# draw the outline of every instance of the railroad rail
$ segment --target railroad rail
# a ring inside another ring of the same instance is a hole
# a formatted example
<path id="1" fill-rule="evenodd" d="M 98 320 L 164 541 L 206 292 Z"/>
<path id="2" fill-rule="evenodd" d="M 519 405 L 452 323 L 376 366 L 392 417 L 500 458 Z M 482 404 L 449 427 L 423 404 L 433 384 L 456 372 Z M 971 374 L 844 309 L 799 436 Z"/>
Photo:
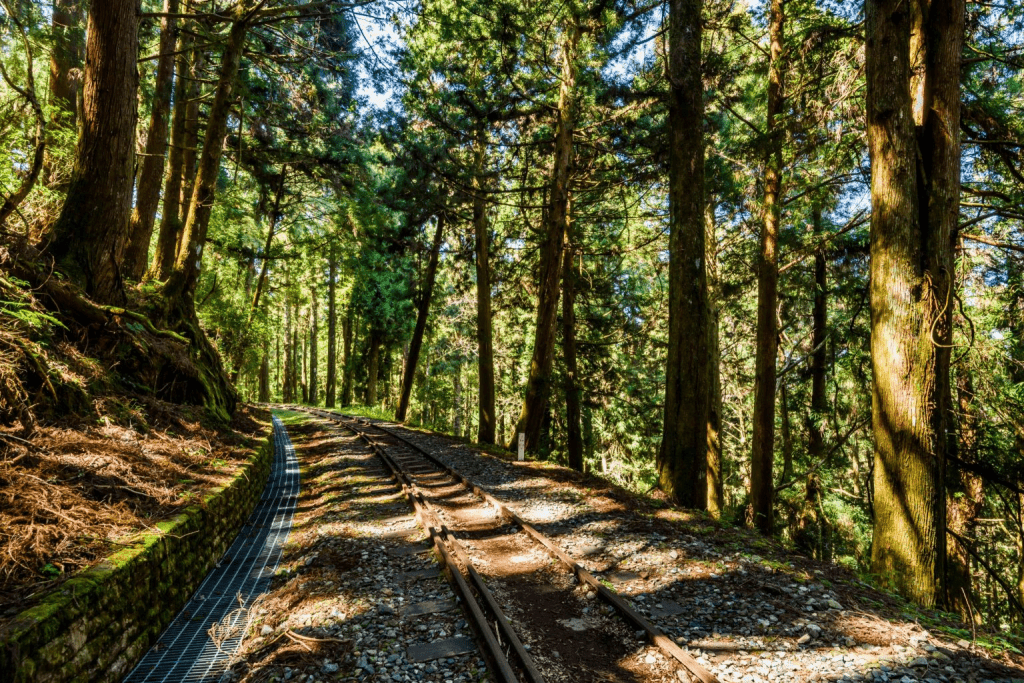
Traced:
<path id="1" fill-rule="evenodd" d="M 703 683 L 718 683 L 718 679 L 656 626 L 638 612 L 615 591 L 602 583 L 560 548 L 555 542 L 486 490 L 450 467 L 423 447 L 392 429 L 369 421 L 340 413 L 312 408 L 281 405 L 284 409 L 299 410 L 339 423 L 365 441 L 390 470 L 413 506 L 421 526 L 427 530 L 444 564 L 449 580 L 463 599 L 500 680 L 510 683 L 518 681 L 516 668 L 526 682 L 539 683 L 545 679 L 478 571 L 465 547 L 442 520 L 435 507 L 417 484 L 415 478 L 437 474 L 448 477 L 494 509 L 499 520 L 507 520 L 517 525 L 581 582 L 587 585 L 628 623 L 643 632 L 650 642 L 681 665 L 690 675 Z M 501 646 L 503 640 L 515 664 L 515 670 Z"/>

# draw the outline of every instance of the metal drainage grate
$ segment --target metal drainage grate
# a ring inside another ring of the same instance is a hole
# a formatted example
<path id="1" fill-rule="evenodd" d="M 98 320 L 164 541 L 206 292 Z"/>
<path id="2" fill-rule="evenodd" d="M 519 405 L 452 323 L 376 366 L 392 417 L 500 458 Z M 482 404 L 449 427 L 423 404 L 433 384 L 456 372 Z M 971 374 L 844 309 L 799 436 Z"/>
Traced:
<path id="1" fill-rule="evenodd" d="M 283 424 L 275 415 L 273 421 L 274 459 L 269 480 L 255 509 L 226 553 L 209 573 L 189 601 L 126 679 L 124 683 L 206 682 L 218 680 L 238 647 L 245 626 L 243 610 L 268 589 L 271 579 L 279 564 L 283 544 L 289 533 L 299 490 L 299 472 L 294 450 Z M 232 635 L 217 646 L 207 632 L 216 623 L 220 633 L 227 632 Z"/>

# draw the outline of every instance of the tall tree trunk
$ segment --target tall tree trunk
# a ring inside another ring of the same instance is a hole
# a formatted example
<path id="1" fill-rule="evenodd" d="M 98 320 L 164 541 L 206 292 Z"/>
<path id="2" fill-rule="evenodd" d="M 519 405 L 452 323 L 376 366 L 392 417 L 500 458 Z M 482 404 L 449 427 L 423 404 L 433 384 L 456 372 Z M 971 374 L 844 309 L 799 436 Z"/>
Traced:
<path id="1" fill-rule="evenodd" d="M 752 426 L 751 479 L 751 512 L 753 525 L 767 535 L 773 532 L 774 483 L 773 479 L 776 385 L 778 342 L 777 308 L 778 292 L 778 241 L 781 218 L 782 130 L 777 120 L 783 109 L 783 42 L 784 20 L 783 0 L 771 0 L 769 33 L 770 39 L 770 56 L 767 113 L 765 133 L 769 142 L 765 168 L 764 219 L 762 228 L 758 278 L 757 332 L 755 362 L 755 393 Z"/>
<path id="2" fill-rule="evenodd" d="M 484 178 L 487 146 L 486 130 L 482 125 L 478 130 L 475 146 L 475 171 L 473 179 L 473 218 L 475 237 L 475 251 L 477 310 L 478 372 L 478 443 L 495 443 L 495 394 L 491 303 L 490 234 Z"/>
<path id="3" fill-rule="evenodd" d="M 285 300 L 285 326 L 284 330 L 285 340 L 285 350 L 284 367 L 282 389 L 282 398 L 285 403 L 291 403 L 294 399 L 292 391 L 292 373 L 294 366 L 292 360 L 292 330 L 291 303 Z"/>
<path id="4" fill-rule="evenodd" d="M 824 454 L 823 426 L 826 415 L 826 369 L 827 351 L 826 347 L 827 329 L 827 267 L 824 247 L 819 247 L 815 255 L 813 308 L 812 319 L 812 350 L 810 367 L 811 373 L 811 409 L 808 425 L 809 442 L 808 446 L 809 452 L 815 462 Z M 820 204 L 815 203 L 812 208 L 812 217 L 814 237 L 820 245 L 823 230 Z"/>
<path id="5" fill-rule="evenodd" d="M 301 335 L 301 344 L 299 357 L 300 382 L 302 401 L 303 404 L 310 404 L 310 390 L 309 375 L 307 361 L 307 350 L 310 345 L 308 341 L 308 332 L 304 331 Z"/>
<path id="6" fill-rule="evenodd" d="M 111 0 L 90 3 L 83 97 L 82 132 L 77 145 L 75 166 L 62 212 L 52 231 L 51 253 L 72 280 L 81 285 L 89 296 L 102 303 L 120 303 L 124 301 L 121 267 L 131 208 L 138 81 L 136 62 L 138 50 L 138 23 L 135 0 Z"/>
<path id="7" fill-rule="evenodd" d="M 188 110 L 193 96 L 198 94 L 198 84 L 189 75 L 191 47 L 193 38 L 188 31 L 181 31 L 177 43 L 177 55 L 175 61 L 175 77 L 173 87 L 173 110 L 170 128 L 170 141 L 164 180 L 163 202 L 157 244 L 147 277 L 164 281 L 172 270 L 182 224 L 181 217 L 185 210 L 182 195 L 184 152 Z"/>
<path id="8" fill-rule="evenodd" d="M 413 335 L 411 340 L 404 370 L 401 391 L 395 418 L 397 422 L 404 422 L 406 418 L 427 320 L 443 236 L 445 217 L 443 213 L 437 216 L 435 229 L 427 266 L 417 304 L 417 319 Z"/>
<path id="9" fill-rule="evenodd" d="M 703 114 L 703 94 L 701 60 L 702 21 L 700 0 L 669 0 L 669 186 L 670 208 L 669 321 L 665 405 L 662 438 L 657 460 L 659 483 L 663 491 L 675 502 L 691 508 L 704 509 L 707 503 L 707 436 L 709 405 L 708 300 L 705 225 Z"/>
<path id="10" fill-rule="evenodd" d="M 783 382 L 779 388 L 779 396 L 780 406 L 783 448 L 783 471 L 781 477 L 781 482 L 788 482 L 793 476 L 793 442 L 789 408 L 788 399 L 788 392 L 786 384 Z"/>
<path id="11" fill-rule="evenodd" d="M 314 405 L 319 405 L 318 376 L 318 342 L 317 338 L 319 333 L 319 313 L 316 287 L 314 285 L 311 290 L 312 325 L 310 329 L 309 354 L 309 404 Z"/>
<path id="12" fill-rule="evenodd" d="M 353 325 L 353 306 L 350 301 L 346 309 L 346 315 L 343 321 L 343 354 L 342 365 L 343 369 L 342 382 L 342 393 L 341 400 L 342 406 L 347 406 L 352 404 L 352 382 L 353 364 L 352 360 L 353 338 L 354 334 Z"/>
<path id="13" fill-rule="evenodd" d="M 945 601 L 945 464 L 952 434 L 949 370 L 953 291 L 953 257 L 959 209 L 960 146 L 960 61 L 965 21 L 963 0 L 941 0 L 922 5 L 923 0 L 868 0 L 866 6 L 867 56 L 867 128 L 872 171 L 871 278 L 871 333 L 873 426 L 875 446 L 872 572 L 904 596 L 929 608 Z"/>
<path id="14" fill-rule="evenodd" d="M 709 388 L 707 434 L 707 511 L 715 519 L 720 519 L 725 507 L 722 450 L 722 406 L 719 333 L 721 308 L 717 257 L 718 245 L 716 231 L 714 202 L 708 202 L 705 220 L 705 246 L 707 265 L 708 293 L 708 356 Z"/>
<path id="15" fill-rule="evenodd" d="M 202 152 L 190 203 L 173 271 L 167 282 L 166 295 L 171 296 L 183 296 L 189 302 L 193 297 L 198 280 L 209 221 L 212 211 L 229 112 L 248 28 L 246 3 L 239 3 L 236 10 L 236 19 L 231 25 L 222 57 L 220 73 L 214 99 L 211 105 Z"/>
<path id="16" fill-rule="evenodd" d="M 76 130 L 81 81 L 80 72 L 83 65 L 85 49 L 85 33 L 84 18 L 86 3 L 76 0 L 54 0 L 52 12 L 52 46 L 49 69 L 49 87 L 51 112 L 48 128 L 53 131 L 63 128 Z M 53 190 L 66 190 L 66 183 L 53 176 L 53 161 L 48 153 L 44 160 L 44 183 Z"/>
<path id="17" fill-rule="evenodd" d="M 371 331 L 369 335 L 368 370 L 367 393 L 366 404 L 374 407 L 377 403 L 377 395 L 381 342 L 379 333 Z"/>
<path id="18" fill-rule="evenodd" d="M 572 240 L 572 229 L 570 229 L 564 253 L 564 262 L 562 270 L 563 289 L 562 298 L 562 315 L 563 327 L 562 331 L 565 372 L 564 384 L 566 407 L 567 454 L 569 467 L 579 472 L 584 472 L 584 464 L 581 419 L 581 402 L 577 358 L 575 326 L 575 282 L 574 261 L 578 247 Z"/>
<path id="19" fill-rule="evenodd" d="M 175 16 L 179 10 L 179 0 L 164 0 L 163 11 L 166 15 L 161 21 L 158 64 L 156 73 L 147 140 L 136 187 L 136 204 L 131 216 L 129 237 L 125 255 L 124 273 L 127 278 L 137 281 L 142 279 L 148 262 L 149 250 L 160 194 L 164 166 L 173 83 L 174 57 L 177 33 L 177 20 Z"/>
<path id="20" fill-rule="evenodd" d="M 575 90 L 577 74 L 577 49 L 580 36 L 578 27 L 574 26 L 568 30 L 568 35 L 562 47 L 560 84 L 553 158 L 550 179 L 550 192 L 540 253 L 538 300 L 533 349 L 524 401 L 515 433 L 525 433 L 525 448 L 533 452 L 540 444 L 542 430 L 547 413 L 557 320 L 562 252 L 568 217 L 569 182 L 573 156 L 573 136 L 576 115 Z"/>
<path id="21" fill-rule="evenodd" d="M 260 403 L 267 403 L 270 399 L 270 379 L 269 356 L 268 352 L 264 350 L 260 368 L 259 379 L 259 390 L 258 399 Z"/>
<path id="22" fill-rule="evenodd" d="M 325 407 L 330 408 L 335 407 L 337 396 L 337 307 L 336 303 L 337 275 L 337 268 L 338 262 L 336 241 L 332 238 L 329 245 L 328 266 L 328 333 L 327 366 L 325 401 Z"/>
<path id="23" fill-rule="evenodd" d="M 462 407 L 461 365 L 456 368 L 453 380 L 453 424 L 452 428 L 454 436 L 460 437 L 462 430 L 462 416 L 461 405 Z"/>
<path id="24" fill-rule="evenodd" d="M 965 538 L 973 538 L 977 528 L 977 522 L 984 504 L 984 483 L 981 477 L 962 468 L 950 472 L 950 489 L 947 493 L 947 526 L 953 532 Z M 958 613 L 965 623 L 973 618 L 975 625 L 981 625 L 981 616 L 974 607 L 974 595 L 969 553 L 954 539 L 947 539 L 947 561 L 946 603 L 949 610 Z M 977 462 L 978 432 L 978 416 L 972 374 L 965 368 L 957 373 L 957 395 L 960 437 L 957 450 L 958 457 L 967 462 Z"/>

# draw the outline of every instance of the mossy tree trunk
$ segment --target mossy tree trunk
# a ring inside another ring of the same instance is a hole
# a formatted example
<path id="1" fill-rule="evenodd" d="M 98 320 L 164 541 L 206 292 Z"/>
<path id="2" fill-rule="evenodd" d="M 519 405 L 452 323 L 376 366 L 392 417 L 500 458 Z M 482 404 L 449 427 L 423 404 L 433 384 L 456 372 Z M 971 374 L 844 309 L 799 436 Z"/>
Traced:
<path id="1" fill-rule="evenodd" d="M 870 258 L 871 300 L 872 411 L 875 447 L 872 570 L 883 582 L 906 597 L 927 607 L 945 603 L 946 518 L 945 481 L 946 459 L 953 433 L 949 371 L 953 300 L 953 258 L 959 210 L 960 148 L 960 63 L 966 12 L 962 1 L 868 0 L 866 7 L 867 63 L 867 131 L 871 164 L 872 213 Z"/>
<path id="2" fill-rule="evenodd" d="M 138 81 L 136 62 L 138 50 L 138 22 L 135 0 L 111 0 L 91 3 L 88 21 L 81 132 L 76 150 L 75 164 L 65 203 L 51 234 L 50 251 L 63 271 L 99 303 L 120 304 L 125 298 L 121 276 L 122 261 L 128 231 L 132 197 Z"/>

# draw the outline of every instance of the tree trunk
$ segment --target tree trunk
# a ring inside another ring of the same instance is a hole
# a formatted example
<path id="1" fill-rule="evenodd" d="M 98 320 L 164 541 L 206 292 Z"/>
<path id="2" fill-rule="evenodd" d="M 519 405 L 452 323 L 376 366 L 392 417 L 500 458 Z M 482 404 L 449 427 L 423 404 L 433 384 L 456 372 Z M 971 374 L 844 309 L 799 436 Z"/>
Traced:
<path id="1" fill-rule="evenodd" d="M 452 428 L 454 436 L 460 437 L 462 432 L 462 413 L 461 408 L 462 404 L 461 385 L 461 366 L 457 366 L 453 381 L 453 424 Z"/>
<path id="2" fill-rule="evenodd" d="M 173 82 L 174 56 L 177 34 L 176 15 L 179 9 L 179 0 L 164 0 L 163 12 L 169 15 L 162 18 L 158 60 L 147 140 L 136 187 L 136 202 L 131 217 L 129 238 L 125 255 L 124 273 L 127 278 L 136 281 L 142 280 L 148 262 L 149 250 L 160 194 L 166 148 Z"/>
<path id="3" fill-rule="evenodd" d="M 974 538 L 977 527 L 977 522 L 984 504 L 984 483 L 980 476 L 963 469 L 950 473 L 951 490 L 947 492 L 947 526 L 953 532 L 965 538 Z M 981 615 L 975 610 L 973 584 L 970 567 L 970 556 L 962 546 L 953 539 L 947 539 L 947 564 L 946 603 L 949 610 L 958 613 L 965 623 L 973 619 L 976 626 L 981 626 Z M 978 432 L 978 414 L 974 394 L 973 377 L 965 367 L 957 374 L 957 396 L 960 426 L 960 437 L 957 451 L 960 459 L 969 462 L 977 462 Z"/>
<path id="4" fill-rule="evenodd" d="M 343 369 L 342 384 L 342 395 L 341 400 L 342 406 L 347 406 L 352 404 L 352 374 L 353 370 L 352 366 L 353 330 L 353 307 L 351 301 L 346 308 L 346 316 L 343 321 L 343 354 L 342 365 Z"/>
<path id="5" fill-rule="evenodd" d="M 301 336 L 301 346 L 299 356 L 300 386 L 301 390 L 302 404 L 310 404 L 310 387 L 307 360 L 307 351 L 309 346 L 308 339 L 308 332 L 303 332 Z"/>
<path id="6" fill-rule="evenodd" d="M 283 370 L 281 380 L 281 389 L 282 401 L 285 403 L 291 403 L 290 382 L 291 358 L 290 353 L 291 334 L 290 329 L 290 305 L 286 300 L 285 305 L 284 348 L 284 355 Z M 278 353 L 278 360 L 279 368 L 281 368 L 280 350 Z"/>
<path id="7" fill-rule="evenodd" d="M 556 132 L 550 182 L 550 194 L 544 227 L 544 235 L 540 250 L 538 303 L 532 356 L 523 404 L 515 433 L 525 433 L 526 450 L 534 451 L 538 448 L 546 415 L 550 390 L 550 378 L 554 352 L 563 243 L 568 219 L 569 182 L 573 156 L 573 137 L 576 110 L 575 91 L 577 72 L 577 49 L 580 36 L 577 26 L 570 28 L 562 50 L 561 79 L 556 117 Z"/>
<path id="8" fill-rule="evenodd" d="M 269 355 L 265 349 L 261 362 L 259 378 L 259 397 L 258 399 L 260 403 L 267 403 L 270 399 L 270 378 Z"/>
<path id="9" fill-rule="evenodd" d="M 309 354 L 309 404 L 314 406 L 319 404 L 318 378 L 318 351 L 319 317 L 317 293 L 314 285 L 311 290 L 312 325 L 310 329 Z"/>
<path id="10" fill-rule="evenodd" d="M 784 381 L 779 388 L 779 394 L 783 448 L 783 470 L 781 478 L 781 482 L 788 482 L 793 476 L 793 442 L 788 400 L 788 391 Z"/>
<path id="11" fill-rule="evenodd" d="M 755 362 L 754 410 L 752 424 L 751 483 L 751 511 L 753 525 L 765 534 L 773 532 L 774 481 L 773 477 L 775 422 L 775 408 L 778 341 L 777 309 L 778 291 L 778 243 L 781 214 L 782 132 L 777 120 L 783 110 L 783 67 L 782 62 L 784 21 L 783 0 L 771 0 L 769 35 L 770 39 L 770 56 L 767 113 L 765 133 L 769 142 L 765 168 L 764 221 L 762 228 L 758 278 L 757 332 Z"/>
<path id="12" fill-rule="evenodd" d="M 584 472 L 583 442 L 582 437 L 580 395 L 581 391 L 579 386 L 575 328 L 575 283 L 574 260 L 578 246 L 573 242 L 568 240 L 564 253 L 564 262 L 562 270 L 563 290 L 562 298 L 563 348 L 565 367 L 565 385 L 567 446 L 568 466 L 579 472 Z"/>
<path id="13" fill-rule="evenodd" d="M 719 331 L 720 325 L 720 296 L 717 257 L 718 246 L 715 221 L 715 205 L 712 201 L 707 208 L 705 222 L 705 247 L 707 263 L 708 293 L 708 348 L 709 386 L 707 437 L 707 512 L 715 519 L 720 519 L 725 507 L 722 450 L 722 408 Z"/>
<path id="14" fill-rule="evenodd" d="M 475 171 L 473 179 L 473 220 L 475 236 L 475 253 L 477 309 L 478 375 L 478 443 L 495 444 L 495 392 L 492 329 L 490 247 L 490 234 L 484 178 L 486 155 L 486 130 L 482 125 L 478 130 L 475 146 Z"/>
<path id="15" fill-rule="evenodd" d="M 395 418 L 397 422 L 404 422 L 406 418 L 416 371 L 427 321 L 442 241 L 445 221 L 444 214 L 439 214 L 436 219 L 436 225 L 427 266 L 417 304 L 417 319 L 413 335 L 411 340 L 404 370 L 401 391 Z"/>
<path id="16" fill-rule="evenodd" d="M 826 417 L 826 365 L 827 351 L 826 347 L 827 329 L 827 267 L 824 247 L 819 247 L 815 255 L 815 277 L 812 322 L 811 389 L 811 412 L 808 424 L 809 441 L 808 450 L 815 463 L 824 453 L 823 423 Z M 814 240 L 820 244 L 823 230 L 820 206 L 816 202 L 812 209 Z"/>
<path id="17" fill-rule="evenodd" d="M 62 128 L 76 130 L 81 82 L 80 72 L 83 65 L 85 46 L 84 15 L 86 4 L 78 0 L 54 0 L 52 14 L 52 46 L 49 69 L 49 87 L 51 112 L 48 128 L 52 131 Z M 44 183 L 53 190 L 64 191 L 67 183 L 53 176 L 52 158 L 47 154 L 44 160 Z"/>
<path id="18" fill-rule="evenodd" d="M 241 18 L 247 16 L 246 6 L 240 3 L 236 10 L 238 19 L 231 24 L 222 59 L 220 74 L 214 99 L 211 105 L 202 152 L 186 220 L 183 230 L 173 272 L 167 282 L 166 295 L 171 296 L 183 296 L 188 300 L 192 300 L 198 280 L 209 221 L 212 211 L 230 108 L 249 23 Z"/>
<path id="19" fill-rule="evenodd" d="M 182 195 L 184 152 L 187 117 L 192 95 L 198 90 L 197 83 L 189 78 L 189 58 L 193 37 L 183 30 L 178 38 L 173 97 L 174 102 L 170 131 L 170 142 L 164 180 L 163 205 L 157 244 L 147 277 L 162 281 L 167 278 L 173 266 L 181 227 L 181 216 L 184 211 Z"/>
<path id="20" fill-rule="evenodd" d="M 91 3 L 88 22 L 81 136 L 78 141 L 75 164 L 65 203 L 52 232 L 51 252 L 66 274 L 99 303 L 116 304 L 124 302 L 121 268 L 131 206 L 132 194 L 138 79 L 136 64 L 138 46 L 136 0 L 110 0 Z"/>
<path id="21" fill-rule="evenodd" d="M 377 395 L 381 342 L 380 335 L 375 332 L 371 331 L 369 337 L 368 379 L 367 384 L 367 391 L 366 406 L 375 406 L 377 402 Z"/>
<path id="22" fill-rule="evenodd" d="M 683 506 L 704 510 L 707 503 L 707 438 L 709 407 L 708 300 L 705 229 L 703 114 L 703 93 L 701 64 L 702 4 L 699 0 L 670 0 L 669 11 L 669 186 L 670 208 L 669 321 L 665 405 L 662 439 L 657 459 L 659 485 L 668 497 Z"/>
<path id="23" fill-rule="evenodd" d="M 868 0 L 866 7 L 867 55 L 867 128 L 872 175 L 871 278 L 871 307 L 872 405 L 875 448 L 872 573 L 907 598 L 930 608 L 944 601 L 945 557 L 945 464 L 951 435 L 949 375 L 954 247 L 959 209 L 960 56 L 966 15 L 962 0 L 931 2 L 924 13 L 920 0 Z"/>
<path id="24" fill-rule="evenodd" d="M 336 304 L 337 274 L 338 259 L 337 254 L 337 245 L 334 239 L 331 239 L 329 247 L 328 266 L 328 333 L 327 366 L 325 401 L 325 407 L 332 408 L 336 405 L 337 371 L 337 308 Z"/>

